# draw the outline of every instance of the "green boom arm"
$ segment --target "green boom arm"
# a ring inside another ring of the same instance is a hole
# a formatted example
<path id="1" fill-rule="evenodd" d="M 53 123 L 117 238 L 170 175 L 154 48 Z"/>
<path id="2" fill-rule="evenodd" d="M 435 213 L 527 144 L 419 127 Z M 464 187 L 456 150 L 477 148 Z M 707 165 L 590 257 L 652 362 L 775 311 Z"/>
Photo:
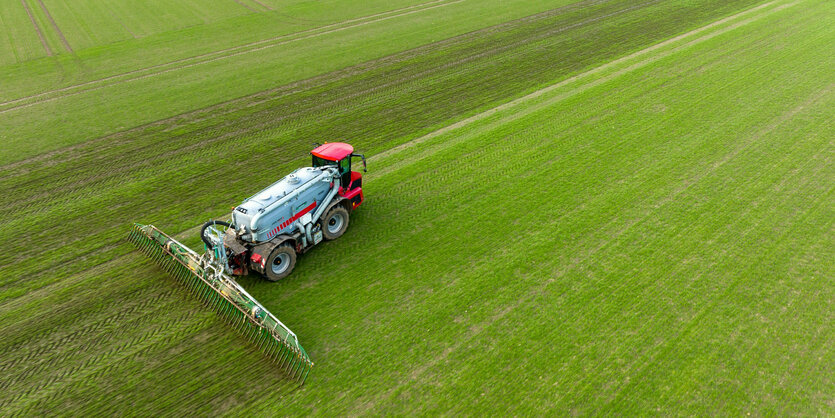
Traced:
<path id="1" fill-rule="evenodd" d="M 309 357 L 298 341 L 296 335 L 250 295 L 235 281 L 223 272 L 223 268 L 214 264 L 210 257 L 200 255 L 151 225 L 134 224 L 128 239 L 147 255 L 153 259 L 207 305 L 214 309 L 232 325 L 255 343 L 261 351 L 287 371 L 290 376 L 303 384 L 313 364 Z"/>

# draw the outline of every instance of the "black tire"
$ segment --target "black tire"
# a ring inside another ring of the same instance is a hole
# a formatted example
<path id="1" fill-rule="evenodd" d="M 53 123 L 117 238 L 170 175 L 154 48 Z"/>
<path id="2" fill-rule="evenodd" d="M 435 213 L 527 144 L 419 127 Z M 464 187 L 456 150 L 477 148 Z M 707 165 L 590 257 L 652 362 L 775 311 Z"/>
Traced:
<path id="1" fill-rule="evenodd" d="M 342 236 L 347 229 L 349 221 L 349 212 L 341 205 L 334 205 L 321 220 L 320 223 L 324 238 L 327 240 L 334 240 Z"/>
<path id="2" fill-rule="evenodd" d="M 219 225 L 228 228 L 232 226 L 228 223 L 223 221 L 214 220 L 205 223 L 201 229 L 200 235 L 202 240 L 209 248 L 213 248 L 213 243 L 209 241 L 205 234 L 207 228 L 214 225 Z"/>
<path id="3" fill-rule="evenodd" d="M 291 274 L 295 266 L 297 256 L 293 247 L 288 244 L 281 244 L 273 249 L 267 259 L 264 269 L 265 277 L 270 281 L 277 281 Z"/>

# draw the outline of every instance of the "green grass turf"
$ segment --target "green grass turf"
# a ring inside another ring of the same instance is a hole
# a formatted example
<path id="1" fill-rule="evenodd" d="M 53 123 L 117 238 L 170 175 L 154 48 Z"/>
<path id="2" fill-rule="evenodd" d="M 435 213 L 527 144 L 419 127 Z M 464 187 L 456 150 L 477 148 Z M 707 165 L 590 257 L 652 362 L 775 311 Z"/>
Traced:
<path id="1" fill-rule="evenodd" d="M 7 2 L 0 3 L 0 38 L 0 64 L 14 63 L 46 55 L 45 51 L 31 21 L 24 7 L 18 2 Z"/>
<path id="2" fill-rule="evenodd" d="M 160 24 L 154 13 L 155 6 L 146 1 L 136 2 L 107 2 L 108 8 L 101 8 L 94 14 L 82 13 L 63 16 L 60 6 L 56 10 L 56 24 L 66 29 L 66 36 L 71 38 L 84 35 L 76 33 L 71 27 L 93 19 L 118 19 L 137 36 L 128 38 L 109 37 L 94 45 L 74 49 L 74 54 L 61 54 L 51 59 L 23 59 L 0 66 L 0 74 L 9 82 L 0 93 L 2 99 L 9 100 L 57 88 L 70 86 L 122 73 L 247 44 L 306 31 L 339 27 L 347 22 L 361 23 L 366 18 L 383 17 L 447 3 L 447 0 L 427 0 L 369 1 L 359 4 L 340 0 L 328 3 L 328 7 L 304 1 L 286 2 L 282 8 L 268 13 L 250 13 L 239 16 L 231 16 L 201 24 L 165 26 Z M 5 5 L 7 11 L 28 21 L 24 7 L 20 3 Z M 31 23 L 26 28 L 33 40 L 38 41 Z M 95 27 L 96 33 L 108 33 L 108 29 Z M 47 55 L 38 42 L 42 58 Z"/>
<path id="3" fill-rule="evenodd" d="M 24 210 L 40 198 L 43 209 L 12 220 L 3 230 L 10 232 L 38 225 L 33 239 L 45 240 L 57 233 L 72 236 L 74 230 L 96 231 L 97 240 L 72 239 L 73 246 L 45 249 L 62 270 L 76 258 L 91 256 L 104 261 L 114 254 L 101 250 L 122 237 L 123 220 L 152 213 L 155 219 L 175 219 L 174 228 L 186 228 L 193 219 L 217 215 L 206 207 L 217 207 L 219 201 L 232 205 L 247 197 L 252 184 L 272 183 L 277 173 L 306 161 L 302 157 L 314 141 L 344 138 L 371 152 L 386 149 L 434 127 L 515 96 L 522 87 L 564 75 L 619 55 L 615 52 L 589 43 L 589 39 L 607 43 L 623 37 L 624 26 L 580 26 L 544 39 L 554 46 L 544 49 L 534 42 L 554 31 L 553 21 L 574 18 L 572 11 L 561 10 L 504 26 L 502 31 L 490 29 L 339 72 L 258 95 L 95 140 L 19 164 L 3 166 L 0 186 L 16 192 L 17 198 L 6 203 L 3 210 Z M 21 253 L 17 263 L 8 266 L 8 276 L 27 271 L 30 280 L 12 293 L 47 285 L 56 275 L 42 268 L 41 261 L 23 254 L 23 242 L 10 248 Z M 173 176 L 188 180 L 147 201 L 141 189 Z M 244 176 L 229 176 L 239 170 L 242 163 L 276 167 L 275 171 L 257 170 Z M 187 195 L 202 201 L 199 205 L 184 201 L 161 210 L 159 202 Z M 214 155 L 216 166 L 209 170 L 205 157 L 195 158 L 195 148 Z M 653 22 L 669 34 L 675 30 L 675 20 Z M 594 47 L 596 52 L 583 61 L 572 56 L 578 51 Z M 206 182 L 226 185 L 210 194 L 198 185 Z M 130 206 L 121 204 L 124 194 L 139 195 Z M 582 16 L 585 22 L 612 13 L 607 10 L 598 10 L 598 15 Z M 140 181 L 125 184 L 125 178 L 133 178 Z M 614 11 L 623 10 L 624 4 L 614 5 Z M 240 190 L 237 196 L 230 196 L 229 190 Z M 557 29 L 576 24 L 563 22 Z M 101 214 L 92 220 L 88 213 Z M 624 46 L 636 45 L 622 39 Z M 103 165 L 116 168 L 102 171 Z M 682 15 L 693 16 L 684 8 Z M 244 162 L 237 156 L 249 155 Z M 632 28 L 644 31 L 643 25 Z M 555 61 L 561 65 L 544 65 Z"/>
<path id="4" fill-rule="evenodd" d="M 301 29 L 287 25 L 277 26 L 270 17 L 249 18 L 245 21 L 227 19 L 222 26 L 201 25 L 188 33 L 168 33 L 159 46 L 145 47 L 145 39 L 111 48 L 91 48 L 70 56 L 6 67 L 0 71 L 9 81 L 8 100 L 22 100 L 0 104 L 0 121 L 5 127 L 0 136 L 9 145 L 0 150 L 0 162 L 6 162 L 134 126 L 324 73 L 490 25 L 547 9 L 543 2 L 531 2 L 517 9 L 506 5 L 498 9 L 490 1 L 471 6 L 456 0 L 431 2 L 412 9 L 400 8 L 382 16 L 377 9 L 367 10 L 371 17 L 358 21 L 346 19 L 334 26 L 307 23 Z M 71 90 L 54 92 L 42 86 L 66 84 L 66 80 L 73 80 Z M 204 35 L 209 30 L 217 31 L 207 40 Z M 43 138 L 43 131 L 51 131 L 50 139 Z M 47 96 L 30 97 L 42 93 Z"/>
<path id="5" fill-rule="evenodd" d="M 7 221 L 0 229 L 11 262 L 2 267 L 3 388 L 2 411 L 45 411 L 161 413 L 480 413 L 611 412 L 679 414 L 739 413 L 832 413 L 831 312 L 833 266 L 833 117 L 832 6 L 824 0 L 774 3 L 620 62 L 614 59 L 731 12 L 706 1 L 680 19 L 652 8 L 606 24 L 555 34 L 542 31 L 563 19 L 582 21 L 579 15 L 554 14 L 456 40 L 292 86 L 213 107 L 2 169 Z M 292 278 L 275 284 L 248 277 L 240 281 L 297 333 L 316 364 L 307 385 L 296 390 L 255 351 L 121 240 L 130 221 L 152 222 L 196 245 L 193 226 L 210 216 L 220 216 L 246 195 L 298 164 L 309 141 L 325 135 L 354 142 L 370 155 L 365 205 L 355 213 L 347 235 L 302 257 Z M 581 75 L 489 115 L 478 112 L 573 74 Z M 591 54 L 587 61 L 538 73 L 544 61 L 556 63 L 563 48 L 569 56 Z M 472 59 L 437 70 L 438 57 L 463 57 L 477 47 L 493 60 Z M 456 129 L 423 136 L 468 115 L 477 115 Z M 601 48 L 619 35 L 623 50 Z M 489 74 L 514 87 L 503 91 Z M 602 45 L 583 43 L 593 33 Z"/>
<path id="6" fill-rule="evenodd" d="M 202 0 L 194 0 L 175 2 L 168 2 L 157 0 L 149 0 L 137 2 L 116 1 L 104 3 L 90 0 L 69 2 L 62 0 L 42 0 L 67 38 L 73 49 L 81 49 L 108 44 L 123 40 L 138 38 L 193 26 L 211 23 L 226 19 L 253 13 L 253 11 L 231 0 L 216 1 Z"/>

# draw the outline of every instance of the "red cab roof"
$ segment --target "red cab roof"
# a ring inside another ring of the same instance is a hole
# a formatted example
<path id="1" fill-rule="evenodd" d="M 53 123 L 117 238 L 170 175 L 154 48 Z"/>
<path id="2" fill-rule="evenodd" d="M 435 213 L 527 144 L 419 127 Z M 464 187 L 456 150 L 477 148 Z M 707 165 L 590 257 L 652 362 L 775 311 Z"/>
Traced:
<path id="1" fill-rule="evenodd" d="M 336 161 L 341 160 L 351 154 L 354 150 L 352 146 L 346 143 L 336 142 L 331 143 L 326 143 L 312 150 L 310 154 L 331 161 Z"/>

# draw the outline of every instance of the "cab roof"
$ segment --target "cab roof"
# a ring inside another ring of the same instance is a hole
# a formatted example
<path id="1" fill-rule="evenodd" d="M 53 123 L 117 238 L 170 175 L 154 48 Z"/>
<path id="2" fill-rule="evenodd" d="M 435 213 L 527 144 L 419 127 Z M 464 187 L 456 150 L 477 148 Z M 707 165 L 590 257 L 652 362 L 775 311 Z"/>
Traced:
<path id="1" fill-rule="evenodd" d="M 352 146 L 346 143 L 336 142 L 322 144 L 311 151 L 312 155 L 331 161 L 338 161 L 350 155 L 354 150 Z"/>

